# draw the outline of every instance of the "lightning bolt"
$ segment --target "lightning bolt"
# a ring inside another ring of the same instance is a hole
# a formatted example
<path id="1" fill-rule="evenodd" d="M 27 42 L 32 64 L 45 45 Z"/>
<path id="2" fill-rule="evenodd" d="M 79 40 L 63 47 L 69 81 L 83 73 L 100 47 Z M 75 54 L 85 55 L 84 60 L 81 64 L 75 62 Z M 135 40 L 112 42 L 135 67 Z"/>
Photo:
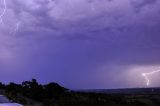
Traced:
<path id="1" fill-rule="evenodd" d="M 3 0 L 3 3 L 4 7 L 3 11 L 0 15 L 0 23 L 4 22 L 3 21 L 3 19 L 2 19 L 6 11 L 7 7 L 6 0 Z"/>
<path id="2" fill-rule="evenodd" d="M 13 31 L 18 31 L 19 27 L 21 23 L 22 22 L 18 22 L 15 26 L 15 30 Z"/>
<path id="3" fill-rule="evenodd" d="M 16 33 L 19 29 L 20 24 L 21 26 L 21 22 L 17 22 L 14 27 L 13 30 L 14 31 L 9 32 L 14 35 L 15 33 L 16 35 Z"/>
<path id="4" fill-rule="evenodd" d="M 153 71 L 148 73 L 142 73 L 141 75 L 145 78 L 146 82 L 146 83 L 147 88 L 150 84 L 150 79 L 147 77 L 150 75 L 152 75 L 156 73 L 160 72 L 160 70 L 155 70 L 157 71 Z"/>
<path id="5" fill-rule="evenodd" d="M 7 8 L 7 4 L 6 0 L 3 0 L 4 9 L 3 10 L 1 14 L 0 15 L 0 23 L 3 23 L 3 18 L 6 12 Z M 9 32 L 15 34 L 19 29 L 19 27 L 21 23 L 20 21 L 16 23 L 13 29 L 13 31 Z"/>

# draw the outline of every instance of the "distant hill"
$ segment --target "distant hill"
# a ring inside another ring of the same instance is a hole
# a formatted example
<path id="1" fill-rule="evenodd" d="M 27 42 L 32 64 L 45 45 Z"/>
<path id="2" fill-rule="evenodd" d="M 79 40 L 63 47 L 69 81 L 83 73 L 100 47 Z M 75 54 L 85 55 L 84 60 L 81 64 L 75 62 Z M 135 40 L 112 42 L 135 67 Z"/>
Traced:
<path id="1" fill-rule="evenodd" d="M 107 93 L 108 94 L 117 93 L 132 94 L 147 94 L 145 93 L 150 94 L 155 94 L 153 93 L 158 94 L 156 93 L 160 94 L 160 88 L 158 87 L 154 87 L 156 88 L 131 88 L 117 89 L 91 89 L 77 90 L 75 91 L 82 92 L 86 92 L 90 93 L 88 92 L 93 93 Z"/>

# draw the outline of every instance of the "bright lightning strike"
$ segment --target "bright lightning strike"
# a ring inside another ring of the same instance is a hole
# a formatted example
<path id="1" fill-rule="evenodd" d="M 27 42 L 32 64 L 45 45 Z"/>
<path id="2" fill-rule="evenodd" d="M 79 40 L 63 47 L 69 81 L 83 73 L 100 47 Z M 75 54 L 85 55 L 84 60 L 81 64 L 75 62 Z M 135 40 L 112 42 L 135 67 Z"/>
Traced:
<path id="1" fill-rule="evenodd" d="M 0 15 L 0 23 L 4 22 L 3 21 L 2 19 L 5 13 L 7 8 L 6 1 L 7 0 L 3 0 L 3 3 L 4 7 L 3 11 Z"/>
<path id="2" fill-rule="evenodd" d="M 160 70 L 156 70 L 158 71 L 154 71 L 147 73 L 142 73 L 143 78 L 144 77 L 146 81 L 146 85 L 149 86 L 150 84 L 150 79 L 147 77 L 150 75 L 152 75 L 156 73 L 160 72 Z"/>

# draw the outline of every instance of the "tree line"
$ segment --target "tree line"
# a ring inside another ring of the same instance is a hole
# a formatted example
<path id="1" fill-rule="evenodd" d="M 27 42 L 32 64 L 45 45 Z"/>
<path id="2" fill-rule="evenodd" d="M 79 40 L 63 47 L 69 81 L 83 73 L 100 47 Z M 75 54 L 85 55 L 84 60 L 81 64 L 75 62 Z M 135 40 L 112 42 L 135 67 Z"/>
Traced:
<path id="1" fill-rule="evenodd" d="M 25 81 L 21 83 L 23 84 L 17 84 L 12 82 L 8 84 L 4 84 L 0 82 L 0 88 L 1 90 L 5 90 L 5 94 L 12 98 L 12 99 L 15 98 L 17 99 L 18 97 L 18 95 L 20 95 L 24 96 L 33 100 L 40 101 L 48 100 L 52 98 L 57 99 L 66 92 L 69 90 L 65 88 L 56 83 L 52 82 L 44 85 L 38 83 L 36 79 L 32 79 L 31 81 Z"/>
<path id="2" fill-rule="evenodd" d="M 122 94 L 116 94 L 90 93 L 78 92 L 72 91 L 66 88 L 61 86 L 58 84 L 53 82 L 46 84 L 43 85 L 38 83 L 36 79 L 32 79 L 31 81 L 25 81 L 20 84 L 17 84 L 12 82 L 8 84 L 6 84 L 0 83 L 0 89 L 6 92 L 3 93 L 12 100 L 19 103 L 24 104 L 24 106 L 148 106 L 148 104 L 146 105 L 139 100 L 139 98 L 136 98 L 136 94 L 135 96 L 127 94 L 128 95 Z M 40 105 L 37 105 L 37 103 L 40 103 Z"/>

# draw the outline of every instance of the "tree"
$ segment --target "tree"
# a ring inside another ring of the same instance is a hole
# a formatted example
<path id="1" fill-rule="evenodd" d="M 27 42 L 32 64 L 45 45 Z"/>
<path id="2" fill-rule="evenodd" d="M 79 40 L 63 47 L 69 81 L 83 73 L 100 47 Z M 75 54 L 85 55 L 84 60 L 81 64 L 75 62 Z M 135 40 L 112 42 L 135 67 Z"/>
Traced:
<path id="1" fill-rule="evenodd" d="M 57 97 L 64 93 L 67 89 L 63 87 L 62 88 L 59 84 L 55 83 L 51 82 L 53 83 L 50 83 L 46 85 L 44 85 L 44 88 L 46 95 L 48 98 L 52 98 Z"/>
<path id="2" fill-rule="evenodd" d="M 0 89 L 5 89 L 5 84 L 2 84 L 0 81 Z"/>
<path id="3" fill-rule="evenodd" d="M 33 80 L 29 81 L 22 82 L 23 92 L 24 95 L 31 98 L 35 100 L 41 100 L 43 97 L 43 95 L 41 95 L 43 92 L 43 86 L 38 84 L 39 83 L 35 80 L 37 79 L 31 79 Z"/>

